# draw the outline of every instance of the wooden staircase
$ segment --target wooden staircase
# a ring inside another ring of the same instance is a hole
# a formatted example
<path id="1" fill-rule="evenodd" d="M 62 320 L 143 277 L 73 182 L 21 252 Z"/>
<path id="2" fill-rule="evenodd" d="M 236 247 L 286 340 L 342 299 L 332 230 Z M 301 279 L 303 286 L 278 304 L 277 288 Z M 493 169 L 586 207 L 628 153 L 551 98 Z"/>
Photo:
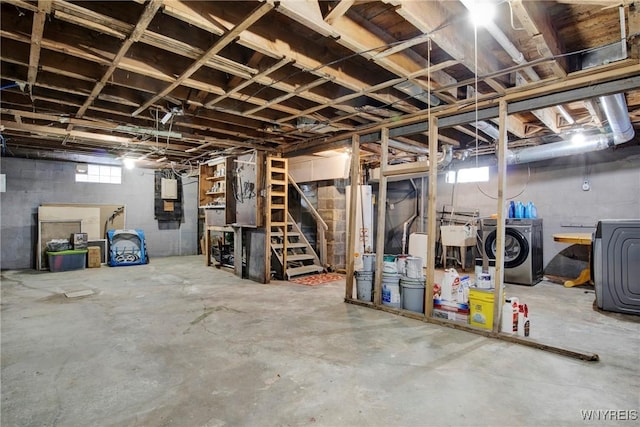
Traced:
<path id="1" fill-rule="evenodd" d="M 271 270 L 275 272 L 278 277 L 287 280 L 293 277 L 309 274 L 321 273 L 325 270 L 318 256 L 288 211 L 288 170 L 287 159 L 270 156 L 267 160 L 267 184 L 268 191 L 266 215 L 267 227 L 271 249 Z"/>

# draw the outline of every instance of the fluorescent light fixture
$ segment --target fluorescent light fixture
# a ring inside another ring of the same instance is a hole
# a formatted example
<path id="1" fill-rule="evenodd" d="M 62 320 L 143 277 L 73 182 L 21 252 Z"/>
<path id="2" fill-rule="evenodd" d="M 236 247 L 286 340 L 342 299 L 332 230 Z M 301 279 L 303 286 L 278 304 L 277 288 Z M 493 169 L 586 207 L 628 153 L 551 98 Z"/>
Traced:
<path id="1" fill-rule="evenodd" d="M 163 125 L 164 125 L 172 118 L 173 114 L 170 110 L 169 112 L 166 113 L 160 121 Z"/>
<path id="2" fill-rule="evenodd" d="M 136 161 L 135 159 L 130 158 L 126 158 L 124 159 L 123 160 L 123 165 L 128 169 L 132 169 L 135 167 Z"/>
<path id="3" fill-rule="evenodd" d="M 472 22 L 476 27 L 480 27 L 492 22 L 496 12 L 495 3 L 488 1 L 477 0 L 472 2 L 468 5 L 469 11 L 469 16 Z"/>

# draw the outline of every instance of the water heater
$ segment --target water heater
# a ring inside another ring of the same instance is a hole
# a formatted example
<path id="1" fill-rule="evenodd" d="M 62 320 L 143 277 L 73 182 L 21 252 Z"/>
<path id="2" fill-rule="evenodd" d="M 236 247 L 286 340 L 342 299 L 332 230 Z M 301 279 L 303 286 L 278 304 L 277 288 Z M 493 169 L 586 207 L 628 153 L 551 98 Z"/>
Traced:
<path id="1" fill-rule="evenodd" d="M 372 187 L 369 185 L 359 185 L 354 188 L 357 193 L 356 212 L 356 235 L 352 237 L 347 229 L 347 239 L 353 239 L 354 243 L 354 254 L 347 254 L 347 257 L 354 256 L 354 270 L 363 270 L 362 253 L 375 252 L 375 241 L 373 233 L 373 218 Z M 350 218 L 350 208 L 351 192 L 352 186 L 346 186 L 347 218 Z"/>

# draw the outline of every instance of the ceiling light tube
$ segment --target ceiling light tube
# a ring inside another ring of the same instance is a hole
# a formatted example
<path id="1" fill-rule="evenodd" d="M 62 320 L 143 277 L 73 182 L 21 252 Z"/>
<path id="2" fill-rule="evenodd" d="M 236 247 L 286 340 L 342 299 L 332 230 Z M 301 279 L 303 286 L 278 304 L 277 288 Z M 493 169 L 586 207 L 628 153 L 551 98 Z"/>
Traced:
<path id="1" fill-rule="evenodd" d="M 161 120 L 160 121 L 163 125 L 165 124 L 172 118 L 173 114 L 170 110 L 169 112 L 165 113 L 165 114 Z"/>

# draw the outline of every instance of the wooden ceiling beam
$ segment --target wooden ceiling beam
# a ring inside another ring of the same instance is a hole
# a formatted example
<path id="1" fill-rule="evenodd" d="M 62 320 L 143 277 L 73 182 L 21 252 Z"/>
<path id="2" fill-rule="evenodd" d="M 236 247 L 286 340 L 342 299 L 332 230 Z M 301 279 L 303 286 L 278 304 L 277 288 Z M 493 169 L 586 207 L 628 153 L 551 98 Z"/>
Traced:
<path id="1" fill-rule="evenodd" d="M 165 4 L 163 8 L 163 13 L 173 17 L 194 26 L 209 32 L 217 36 L 221 36 L 225 33 L 225 29 L 213 18 L 208 14 L 202 11 L 195 10 L 192 8 L 199 6 L 197 2 L 186 3 L 176 1 L 172 1 Z"/>
<path id="2" fill-rule="evenodd" d="M 242 83 L 238 85 L 227 91 L 221 95 L 210 101 L 205 103 L 204 106 L 206 108 L 212 108 L 216 104 L 222 100 L 226 98 L 252 84 L 261 82 L 270 74 L 280 68 L 286 65 L 291 63 L 291 59 L 284 57 L 276 63 L 264 70 Z"/>
<path id="3" fill-rule="evenodd" d="M 8 121 L 3 121 L 3 124 L 7 130 L 28 132 L 37 135 L 48 135 L 67 136 L 71 138 L 76 138 L 84 140 L 103 142 L 107 143 L 124 144 L 132 143 L 132 139 L 111 135 L 100 134 L 92 132 L 83 132 L 74 130 L 68 131 L 65 129 L 48 126 L 44 126 L 20 123 Z"/>
<path id="4" fill-rule="evenodd" d="M 131 114 L 136 116 L 154 103 L 170 93 L 174 89 L 198 70 L 212 57 L 221 51 L 225 47 L 234 41 L 241 33 L 252 25 L 271 10 L 274 6 L 268 3 L 264 3 L 253 11 L 241 22 L 215 42 L 212 47 L 208 49 L 205 53 L 186 70 L 171 84 Z"/>
<path id="5" fill-rule="evenodd" d="M 119 65 L 124 56 L 126 55 L 132 45 L 138 41 L 165 0 L 151 0 L 147 4 L 137 24 L 134 29 L 124 41 L 102 77 L 97 83 L 85 102 L 77 112 L 76 117 L 81 118 L 85 113 L 87 109 L 93 102 L 103 89 Z"/>
<path id="6" fill-rule="evenodd" d="M 344 17 L 336 21 L 335 26 L 342 26 L 341 31 L 346 31 L 347 38 L 343 43 L 354 44 L 355 52 L 362 52 L 362 56 L 375 63 L 379 66 L 399 76 L 408 76 L 420 70 L 427 70 L 435 65 L 428 63 L 427 59 L 406 47 L 409 43 L 413 46 L 424 43 L 428 43 L 430 38 L 425 34 L 417 36 L 397 45 L 399 41 L 387 32 L 359 15 L 353 14 L 348 17 Z M 447 86 L 455 83 L 456 79 L 440 69 L 432 69 L 431 74 L 432 83 L 419 80 L 410 80 L 416 85 L 427 91 L 442 86 Z M 446 102 L 455 102 L 456 96 L 455 90 L 448 93 L 442 91 L 441 96 Z M 405 45 L 403 51 L 391 52 L 395 47 Z M 346 35 L 341 32 L 341 41 Z M 392 48 L 384 50 L 386 46 L 390 46 Z"/>
<path id="7" fill-rule="evenodd" d="M 323 77 L 304 85 L 301 85 L 295 89 L 281 96 L 272 99 L 262 106 L 256 107 L 244 112 L 248 114 L 252 114 L 263 109 L 279 103 L 298 95 L 303 92 L 305 92 L 315 87 L 325 84 L 329 79 Z"/>
<path id="8" fill-rule="evenodd" d="M 334 6 L 328 14 L 324 17 L 324 21 L 330 25 L 334 24 L 334 21 L 346 14 L 349 9 L 355 2 L 355 0 L 340 0 L 338 4 Z"/>
<path id="9" fill-rule="evenodd" d="M 396 6 L 396 12 L 413 25 L 424 33 L 431 35 L 433 41 L 453 58 L 457 60 L 472 72 L 476 73 L 476 65 L 474 59 L 473 43 L 468 42 L 473 37 L 465 37 L 465 30 L 457 25 L 450 25 L 456 19 L 447 12 L 444 5 L 437 2 L 425 2 L 397 0 L 381 0 Z M 488 55 L 479 55 L 477 66 L 477 74 L 481 75 L 490 73 L 500 68 L 496 61 Z M 504 87 L 496 81 L 491 81 L 490 86 L 499 93 L 502 93 L 499 89 Z"/>
<path id="10" fill-rule="evenodd" d="M 359 91 L 339 97 L 328 103 L 321 104 L 303 111 L 298 115 L 283 118 L 281 121 L 288 121 L 296 118 L 300 116 L 306 116 L 312 113 L 359 97 L 365 95 L 389 88 L 393 86 L 401 83 L 407 80 L 407 78 L 401 77 L 375 85 L 370 86 Z M 456 65 L 459 61 L 451 60 L 432 66 L 432 71 L 443 69 Z M 428 74 L 428 70 L 424 69 L 413 73 L 407 77 L 416 78 Z"/>
<path id="11" fill-rule="evenodd" d="M 51 13 L 51 0 L 38 0 L 38 10 L 34 13 L 32 26 L 28 72 L 28 83 L 31 88 L 35 84 L 38 71 L 38 67 L 40 58 L 41 44 L 43 36 L 45 21 L 48 14 Z"/>
<path id="12" fill-rule="evenodd" d="M 555 75 L 560 78 L 565 78 L 569 68 L 566 56 L 561 56 L 565 51 L 563 44 L 548 15 L 545 10 L 547 6 L 540 2 L 533 1 L 511 0 L 510 4 L 514 14 L 519 20 L 521 25 L 536 46 L 538 51 L 542 57 L 553 57 L 557 59 L 549 64 Z"/>

